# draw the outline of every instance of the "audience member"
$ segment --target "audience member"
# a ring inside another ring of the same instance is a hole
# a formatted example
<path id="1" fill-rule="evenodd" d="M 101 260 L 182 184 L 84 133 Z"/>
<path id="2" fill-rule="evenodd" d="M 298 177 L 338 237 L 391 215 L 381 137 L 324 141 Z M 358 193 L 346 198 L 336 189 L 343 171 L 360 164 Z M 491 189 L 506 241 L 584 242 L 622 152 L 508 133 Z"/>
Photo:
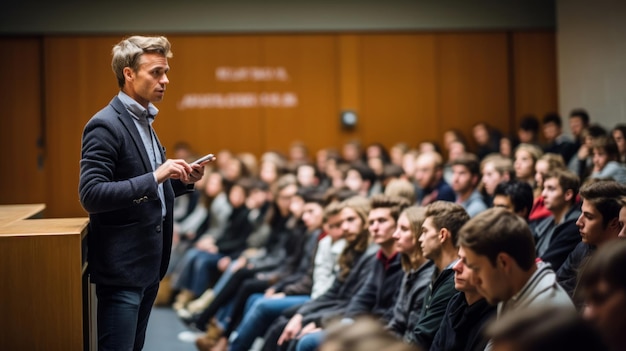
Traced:
<path id="1" fill-rule="evenodd" d="M 568 168 L 574 172 L 583 180 L 587 178 L 593 170 L 593 156 L 592 158 L 593 143 L 596 138 L 607 135 L 607 131 L 602 127 L 598 125 L 591 125 L 584 129 L 583 129 L 580 135 L 581 143 L 575 156 L 571 158 L 568 164 Z"/>
<path id="2" fill-rule="evenodd" d="M 433 261 L 426 259 L 423 255 L 419 241 L 426 212 L 426 208 L 413 206 L 404 210 L 398 220 L 398 224 L 394 235 L 401 258 L 404 275 L 397 300 L 393 310 L 393 316 L 387 325 L 387 329 L 402 339 L 409 338 L 408 334 L 412 331 L 411 326 L 417 323 L 423 306 L 424 298 L 428 291 L 428 287 L 433 276 L 435 267 Z"/>
<path id="3" fill-rule="evenodd" d="M 584 143 L 584 140 L 582 134 L 582 130 L 589 128 L 590 120 L 588 112 L 584 109 L 578 108 L 571 111 L 569 115 L 569 125 L 570 131 L 574 140 L 576 147 L 578 147 Z"/>
<path id="4" fill-rule="evenodd" d="M 481 172 L 482 176 L 481 181 L 481 185 L 485 204 L 490 207 L 492 205 L 495 189 L 498 184 L 504 181 L 508 181 L 513 178 L 513 164 L 511 160 L 498 154 L 492 154 L 484 158 L 481 162 Z"/>
<path id="5" fill-rule="evenodd" d="M 518 138 L 520 143 L 539 145 L 539 121 L 536 116 L 532 115 L 524 115 L 520 121 L 519 127 L 517 133 Z"/>
<path id="6" fill-rule="evenodd" d="M 553 270 L 557 271 L 570 253 L 581 240 L 576 223 L 581 214 L 580 205 L 577 199 L 579 187 L 579 179 L 575 174 L 568 170 L 563 169 L 550 172 L 544 175 L 543 190 L 542 195 L 546 208 L 551 212 L 551 216 L 531 223 L 536 240 L 536 246 L 537 256 L 551 265 Z"/>
<path id="7" fill-rule="evenodd" d="M 465 254 L 464 263 L 472 272 L 473 281 L 479 293 L 486 298 L 489 303 L 498 304 L 497 317 L 499 319 L 508 314 L 517 313 L 530 307 L 541 306 L 562 306 L 575 310 L 572 302 L 566 292 L 556 281 L 556 275 L 548 263 L 536 261 L 535 246 L 532 234 L 526 222 L 518 216 L 503 209 L 494 208 L 486 211 L 471 219 L 461 230 L 459 234 L 459 244 Z"/>
<path id="8" fill-rule="evenodd" d="M 626 326 L 626 241 L 620 240 L 611 245 L 606 245 L 599 249 L 591 259 L 580 277 L 580 285 L 585 302 L 583 316 L 591 322 L 602 336 L 610 350 L 626 350 L 626 338 L 624 334 Z"/>
<path id="9" fill-rule="evenodd" d="M 493 208 L 502 208 L 519 216 L 526 221 L 528 221 L 533 202 L 533 191 L 528 183 L 516 180 L 508 180 L 497 185 L 494 193 Z"/>
<path id="10" fill-rule="evenodd" d="M 438 153 L 431 152 L 420 154 L 417 158 L 415 168 L 415 178 L 420 189 L 418 197 L 418 203 L 422 205 L 427 205 L 435 201 L 440 200 L 450 201 L 454 202 L 456 198 L 453 190 L 443 178 L 442 159 Z"/>
<path id="11" fill-rule="evenodd" d="M 626 124 L 619 124 L 612 130 L 611 134 L 618 148 L 619 154 L 619 160 L 622 164 L 626 164 Z"/>
<path id="12" fill-rule="evenodd" d="M 543 154 L 540 148 L 531 144 L 519 144 L 515 151 L 514 164 L 515 178 L 529 183 L 534 190 L 535 186 L 535 181 L 534 177 L 535 173 L 535 163 Z"/>
<path id="13" fill-rule="evenodd" d="M 615 143 L 611 137 L 599 137 L 593 140 L 593 171 L 590 177 L 599 179 L 608 178 L 613 179 L 622 184 L 626 184 L 626 165 L 618 162 L 619 156 L 619 152 Z"/>
<path id="14" fill-rule="evenodd" d="M 578 314 L 569 308 L 560 307 L 540 306 L 522 310 L 504 316 L 496 322 L 491 323 L 487 331 L 487 335 L 493 342 L 491 351 L 554 351 L 558 350 L 569 351 L 586 351 L 593 350 L 602 351 L 607 349 L 598 332 Z"/>
<path id="15" fill-rule="evenodd" d="M 411 332 L 405 335 L 404 340 L 425 349 L 429 349 L 444 316 L 450 298 L 455 294 L 454 285 L 454 272 L 452 268 L 458 258 L 457 240 L 458 230 L 469 220 L 469 216 L 460 205 L 445 201 L 436 201 L 428 206 L 425 219 L 422 228 L 422 232 L 419 239 L 424 256 L 434 262 L 436 268 L 427 294 L 424 298 L 423 306 L 417 323 L 411 326 Z"/>
<path id="16" fill-rule="evenodd" d="M 457 203 L 461 204 L 471 218 L 488 208 L 477 188 L 480 177 L 479 162 L 477 158 L 472 154 L 467 154 L 452 161 L 451 166 L 453 173 L 453 178 L 451 186 L 455 193 Z"/>
<path id="17" fill-rule="evenodd" d="M 544 199 L 542 195 L 543 187 L 543 180 L 546 173 L 554 171 L 558 169 L 564 169 L 565 167 L 563 159 L 561 155 L 553 153 L 546 153 L 539 158 L 535 164 L 535 178 L 534 199 L 533 206 L 529 215 L 529 221 L 538 221 L 551 216 L 551 212 L 545 206 Z"/>
<path id="18" fill-rule="evenodd" d="M 582 199 L 581 214 L 576 223 L 582 240 L 569 255 L 557 272 L 557 279 L 559 283 L 576 302 L 580 302 L 576 290 L 578 272 L 584 269 L 584 263 L 594 252 L 598 248 L 616 239 L 621 229 L 619 223 L 619 214 L 621 207 L 619 202 L 620 196 L 626 196 L 626 187 L 612 180 L 592 180 L 584 184 L 579 191 Z"/>
<path id="19" fill-rule="evenodd" d="M 483 350 L 487 344 L 487 340 L 483 335 L 484 328 L 495 314 L 496 310 L 494 306 L 490 305 L 478 291 L 472 280 L 472 272 L 465 264 L 465 251 L 459 247 L 458 254 L 459 259 L 453 267 L 454 273 L 454 287 L 458 291 L 450 300 L 438 331 L 437 331 L 430 351 L 475 350 Z"/>
<path id="20" fill-rule="evenodd" d="M 556 113 L 548 113 L 542 118 L 543 126 L 543 135 L 546 141 L 543 151 L 546 153 L 556 153 L 561 155 L 565 161 L 567 164 L 571 158 L 577 151 L 577 145 L 564 135 L 562 129 L 562 121 L 560 116 Z"/>
<path id="21" fill-rule="evenodd" d="M 501 132 L 487 124 L 486 122 L 479 122 L 474 125 L 472 129 L 472 135 L 477 147 L 475 154 L 476 154 L 480 161 L 489 154 L 494 153 L 498 153 L 500 144 Z"/>

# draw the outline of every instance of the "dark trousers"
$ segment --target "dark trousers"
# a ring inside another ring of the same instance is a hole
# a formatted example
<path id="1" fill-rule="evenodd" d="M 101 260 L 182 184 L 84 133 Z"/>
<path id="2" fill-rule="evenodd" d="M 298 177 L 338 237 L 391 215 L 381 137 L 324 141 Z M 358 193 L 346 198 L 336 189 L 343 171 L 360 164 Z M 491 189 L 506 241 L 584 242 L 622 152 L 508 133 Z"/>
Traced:
<path id="1" fill-rule="evenodd" d="M 98 346 L 99 351 L 111 351 L 141 350 L 144 344 L 147 325 L 151 310 L 158 291 L 159 282 L 157 281 L 147 287 L 143 288 L 137 288 L 110 286 L 96 285 Z"/>

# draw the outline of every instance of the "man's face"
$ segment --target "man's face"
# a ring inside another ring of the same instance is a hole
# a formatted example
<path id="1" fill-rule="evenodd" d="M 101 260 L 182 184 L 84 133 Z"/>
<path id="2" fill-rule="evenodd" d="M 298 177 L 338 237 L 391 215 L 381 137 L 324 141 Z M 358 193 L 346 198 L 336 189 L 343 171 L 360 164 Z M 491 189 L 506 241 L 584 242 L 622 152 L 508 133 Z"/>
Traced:
<path id="1" fill-rule="evenodd" d="M 128 95 L 144 107 L 147 107 L 149 102 L 159 102 L 163 99 L 166 86 L 169 82 L 167 75 L 169 68 L 167 58 L 161 54 L 151 53 L 144 53 L 141 57 L 138 71 L 136 72 L 129 67 L 124 68 L 124 72 L 126 79 L 124 90 Z"/>
<path id="2" fill-rule="evenodd" d="M 619 219 L 620 231 L 618 235 L 618 237 L 622 238 L 626 238 L 626 206 L 622 206 L 620 211 L 619 214 Z"/>
<path id="3" fill-rule="evenodd" d="M 496 195 L 493 200 L 493 207 L 496 208 L 503 208 L 507 210 L 512 213 L 515 213 L 514 208 L 514 206 L 509 196 L 503 195 Z"/>
<path id="4" fill-rule="evenodd" d="M 422 227 L 422 232 L 419 238 L 420 243 L 424 257 L 433 260 L 437 258 L 440 254 L 442 249 L 442 244 L 440 231 L 434 225 L 431 217 L 427 217 L 424 221 Z"/>
<path id="5" fill-rule="evenodd" d="M 610 160 L 608 155 L 603 148 L 593 148 L 593 152 L 592 159 L 594 167 L 594 169 L 601 170 L 605 167 Z"/>
<path id="6" fill-rule="evenodd" d="M 569 120 L 570 131 L 575 138 L 578 138 L 584 128 L 584 126 L 583 122 L 581 118 L 576 116 L 572 116 Z"/>
<path id="7" fill-rule="evenodd" d="M 559 127 L 554 123 L 548 123 L 543 125 L 543 133 L 544 137 L 548 142 L 552 142 L 559 136 L 560 132 L 561 132 Z"/>
<path id="8" fill-rule="evenodd" d="M 494 266 L 486 256 L 477 254 L 469 248 L 461 246 L 465 254 L 464 263 L 471 271 L 472 282 L 480 295 L 484 296 L 489 303 L 493 305 L 510 298 L 505 285 L 506 277 L 502 269 L 498 265 Z"/>
<path id="9" fill-rule="evenodd" d="M 453 165 L 452 168 L 453 175 L 452 176 L 452 182 L 451 186 L 455 192 L 460 194 L 464 194 L 473 190 L 475 185 L 476 178 L 471 174 L 468 168 L 462 165 Z"/>
<path id="10" fill-rule="evenodd" d="M 415 251 L 417 247 L 417 243 L 414 236 L 409 220 L 405 214 L 401 214 L 398 220 L 395 232 L 393 233 L 393 237 L 396 241 L 396 247 L 399 253 L 409 254 Z"/>
<path id="11" fill-rule="evenodd" d="M 581 207 L 582 212 L 576 223 L 583 242 L 592 245 L 598 245 L 604 242 L 606 237 L 605 232 L 608 228 L 604 228 L 603 221 L 603 215 L 587 200 L 584 199 Z"/>
<path id="12" fill-rule="evenodd" d="M 346 186 L 351 190 L 356 192 L 360 192 L 362 190 L 363 186 L 363 180 L 361 176 L 358 171 L 357 171 L 353 169 L 347 172 L 346 177 L 344 181 L 345 186 Z"/>
<path id="13" fill-rule="evenodd" d="M 432 187 L 436 184 L 436 169 L 435 162 L 429 157 L 423 157 L 419 156 L 417 160 L 415 167 L 415 178 L 421 188 L 424 189 Z"/>
<path id="14" fill-rule="evenodd" d="M 626 298 L 626 292 L 622 289 L 611 287 L 606 281 L 602 280 L 595 286 L 586 293 L 585 306 L 583 312 L 584 318 L 591 321 L 597 329 L 610 344 L 620 343 L 618 342 L 624 338 L 624 332 L 626 328 Z"/>
<path id="15" fill-rule="evenodd" d="M 307 228 L 307 230 L 311 231 L 316 229 L 321 228 L 323 221 L 323 208 L 320 204 L 312 202 L 304 203 L 303 210 L 302 219 Z"/>
<path id="16" fill-rule="evenodd" d="M 492 162 L 487 162 L 484 166 L 482 172 L 482 182 L 484 185 L 485 191 L 490 195 L 494 195 L 495 189 L 499 183 L 505 180 L 503 175 L 500 174 L 495 168 Z"/>
<path id="17" fill-rule="evenodd" d="M 364 228 L 364 224 L 360 217 L 353 208 L 346 207 L 340 212 L 341 220 L 341 229 L 345 238 L 349 242 L 353 242 L 357 239 L 358 235 L 362 232 Z"/>
<path id="18" fill-rule="evenodd" d="M 324 223 L 324 228 L 326 232 L 332 239 L 334 241 L 338 240 L 342 238 L 344 234 L 341 228 L 342 220 L 341 215 L 342 214 L 338 213 L 328 217 L 325 224 Z"/>
<path id="19" fill-rule="evenodd" d="M 375 208 L 370 211 L 368 217 L 368 228 L 374 242 L 379 245 L 385 247 L 395 245 L 395 239 L 392 237 L 396 229 L 396 223 L 391 214 L 391 210 L 388 208 Z"/>
<path id="20" fill-rule="evenodd" d="M 455 274 L 454 279 L 455 289 L 462 292 L 473 292 L 478 291 L 473 283 L 473 279 L 472 272 L 466 265 L 466 257 L 465 250 L 461 247 L 458 252 L 459 259 L 453 267 Z"/>
<path id="21" fill-rule="evenodd" d="M 547 209 L 554 213 L 563 209 L 568 206 L 568 202 L 571 198 L 573 196 L 571 191 L 564 193 L 558 181 L 558 178 L 553 178 L 544 179 L 542 194 L 544 198 L 544 203 Z"/>

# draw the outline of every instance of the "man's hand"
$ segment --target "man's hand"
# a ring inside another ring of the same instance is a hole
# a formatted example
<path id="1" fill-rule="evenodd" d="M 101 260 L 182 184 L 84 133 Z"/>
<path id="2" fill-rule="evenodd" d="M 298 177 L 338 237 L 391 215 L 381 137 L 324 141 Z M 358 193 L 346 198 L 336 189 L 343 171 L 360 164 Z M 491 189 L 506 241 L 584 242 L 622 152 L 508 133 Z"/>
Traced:
<path id="1" fill-rule="evenodd" d="M 189 174 L 196 171 L 186 162 L 181 159 L 168 159 L 154 171 L 158 184 L 162 183 L 168 179 L 178 179 L 184 182 L 190 183 Z"/>
<path id="2" fill-rule="evenodd" d="M 289 321 L 285 327 L 277 342 L 278 345 L 282 345 L 285 342 L 287 342 L 295 338 L 302 329 L 302 324 L 303 316 L 300 314 L 295 314 Z"/>
<path id="3" fill-rule="evenodd" d="M 303 327 L 299 335 L 298 334 L 298 338 L 300 338 L 305 335 L 311 333 L 316 332 L 321 330 L 321 328 L 317 327 L 315 323 L 312 322 Z"/>
<path id="4" fill-rule="evenodd" d="M 202 179 L 204 172 L 205 168 L 204 165 L 196 164 L 189 165 L 192 169 L 190 173 L 188 175 L 188 179 L 187 181 L 183 180 L 184 183 L 188 184 L 192 184 Z"/>

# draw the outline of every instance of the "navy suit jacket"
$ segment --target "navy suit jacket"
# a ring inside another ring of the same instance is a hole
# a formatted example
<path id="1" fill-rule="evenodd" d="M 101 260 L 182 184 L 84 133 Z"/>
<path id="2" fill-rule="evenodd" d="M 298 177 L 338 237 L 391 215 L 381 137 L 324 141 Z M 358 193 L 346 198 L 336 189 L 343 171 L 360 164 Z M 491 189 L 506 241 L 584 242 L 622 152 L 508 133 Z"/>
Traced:
<path id="1" fill-rule="evenodd" d="M 176 180 L 167 180 L 163 183 L 167 215 L 163 219 L 161 204 L 151 164 L 140 135 L 130 114 L 118 98 L 114 97 L 110 104 L 94 115 L 86 125 L 83 132 L 80 168 L 79 194 L 82 206 L 89 214 L 90 220 L 88 238 L 88 265 L 92 281 L 97 284 L 131 287 L 145 287 L 163 277 L 169 264 L 173 227 L 173 204 L 175 196 L 189 192 L 194 188 Z M 164 150 L 158 141 L 162 158 L 166 160 Z"/>

